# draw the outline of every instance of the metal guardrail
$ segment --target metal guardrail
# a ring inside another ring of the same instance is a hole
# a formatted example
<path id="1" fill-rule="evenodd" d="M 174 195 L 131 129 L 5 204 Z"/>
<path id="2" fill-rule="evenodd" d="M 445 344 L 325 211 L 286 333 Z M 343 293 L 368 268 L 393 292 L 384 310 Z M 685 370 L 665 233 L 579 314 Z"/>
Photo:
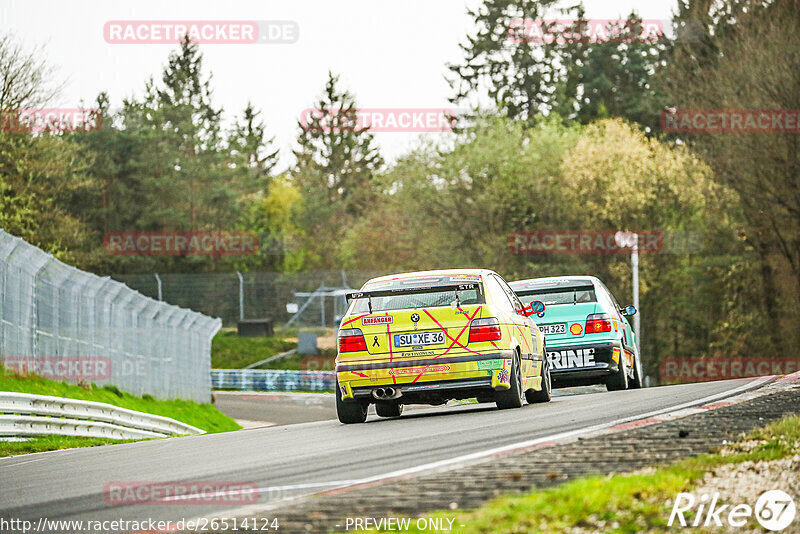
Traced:
<path id="1" fill-rule="evenodd" d="M 49 396 L 10 392 L 0 392 L 0 436 L 22 436 L 61 435 L 126 439 L 150 438 L 189 434 L 194 435 L 205 432 L 187 424 L 165 417 L 130 410 L 103 403 Z"/>
<path id="2" fill-rule="evenodd" d="M 233 370 L 211 370 L 211 377 L 212 389 L 221 390 L 232 390 L 297 391 L 334 391 L 335 387 L 336 373 L 332 371 L 315 371 L 243 369 Z"/>

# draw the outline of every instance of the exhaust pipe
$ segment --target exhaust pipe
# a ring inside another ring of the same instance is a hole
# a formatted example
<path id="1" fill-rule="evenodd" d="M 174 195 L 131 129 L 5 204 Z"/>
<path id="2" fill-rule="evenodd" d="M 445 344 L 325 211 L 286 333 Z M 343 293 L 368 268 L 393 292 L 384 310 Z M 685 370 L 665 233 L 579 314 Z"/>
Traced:
<path id="1" fill-rule="evenodd" d="M 398 389 L 391 387 L 385 388 L 377 388 L 374 390 L 372 392 L 373 397 L 379 400 L 393 400 L 398 398 L 402 396 L 402 392 Z"/>

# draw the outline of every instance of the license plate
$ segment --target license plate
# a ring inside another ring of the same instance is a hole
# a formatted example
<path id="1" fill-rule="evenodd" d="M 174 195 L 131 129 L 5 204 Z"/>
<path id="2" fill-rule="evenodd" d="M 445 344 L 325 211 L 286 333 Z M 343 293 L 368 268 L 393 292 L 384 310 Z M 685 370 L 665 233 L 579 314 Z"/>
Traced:
<path id="1" fill-rule="evenodd" d="M 550 324 L 540 325 L 540 329 L 543 334 L 561 334 L 566 333 L 566 323 L 560 323 L 556 324 Z"/>
<path id="2" fill-rule="evenodd" d="M 445 342 L 445 337 L 444 332 L 439 331 L 437 332 L 418 332 L 402 334 L 394 334 L 394 346 L 400 348 L 405 347 L 431 345 L 442 344 Z"/>

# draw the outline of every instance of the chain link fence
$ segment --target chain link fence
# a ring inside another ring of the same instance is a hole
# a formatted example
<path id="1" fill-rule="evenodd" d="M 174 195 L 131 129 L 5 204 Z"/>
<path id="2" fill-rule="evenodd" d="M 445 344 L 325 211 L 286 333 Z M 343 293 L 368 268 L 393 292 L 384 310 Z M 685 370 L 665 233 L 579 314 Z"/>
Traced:
<path id="1" fill-rule="evenodd" d="M 206 403 L 210 401 L 210 360 L 211 340 L 221 326 L 221 320 L 149 298 L 117 281 L 78 270 L 61 262 L 39 249 L 0 230 L 0 359 L 5 368 L 23 372 L 34 372 L 52 379 L 112 385 L 136 395 L 148 394 L 161 399 L 179 398 Z"/>
<path id="2" fill-rule="evenodd" d="M 348 306 L 344 297 L 345 289 L 360 288 L 368 279 L 387 273 L 368 271 L 340 271 L 310 271 L 283 273 L 273 272 L 246 272 L 182 274 L 144 274 L 112 275 L 118 280 L 154 299 L 158 299 L 220 318 L 226 326 L 235 326 L 237 321 L 245 319 L 271 319 L 275 325 L 288 325 L 295 327 L 337 327 Z"/>

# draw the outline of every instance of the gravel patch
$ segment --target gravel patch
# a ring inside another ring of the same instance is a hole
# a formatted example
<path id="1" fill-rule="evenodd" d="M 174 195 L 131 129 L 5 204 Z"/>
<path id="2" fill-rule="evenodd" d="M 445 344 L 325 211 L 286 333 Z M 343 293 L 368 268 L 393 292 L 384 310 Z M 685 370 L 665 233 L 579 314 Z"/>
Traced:
<path id="1" fill-rule="evenodd" d="M 742 503 L 754 506 L 759 496 L 765 491 L 779 489 L 796 498 L 800 495 L 800 454 L 796 454 L 792 457 L 773 461 L 749 461 L 734 465 L 723 466 L 706 475 L 703 481 L 693 493 L 698 495 L 719 493 L 719 501 L 723 504 L 731 503 L 731 506 Z M 751 532 L 755 533 L 766 532 L 753 520 L 746 528 L 737 529 L 738 532 Z M 786 533 L 800 533 L 800 522 L 796 518 L 793 523 L 781 532 Z"/>

